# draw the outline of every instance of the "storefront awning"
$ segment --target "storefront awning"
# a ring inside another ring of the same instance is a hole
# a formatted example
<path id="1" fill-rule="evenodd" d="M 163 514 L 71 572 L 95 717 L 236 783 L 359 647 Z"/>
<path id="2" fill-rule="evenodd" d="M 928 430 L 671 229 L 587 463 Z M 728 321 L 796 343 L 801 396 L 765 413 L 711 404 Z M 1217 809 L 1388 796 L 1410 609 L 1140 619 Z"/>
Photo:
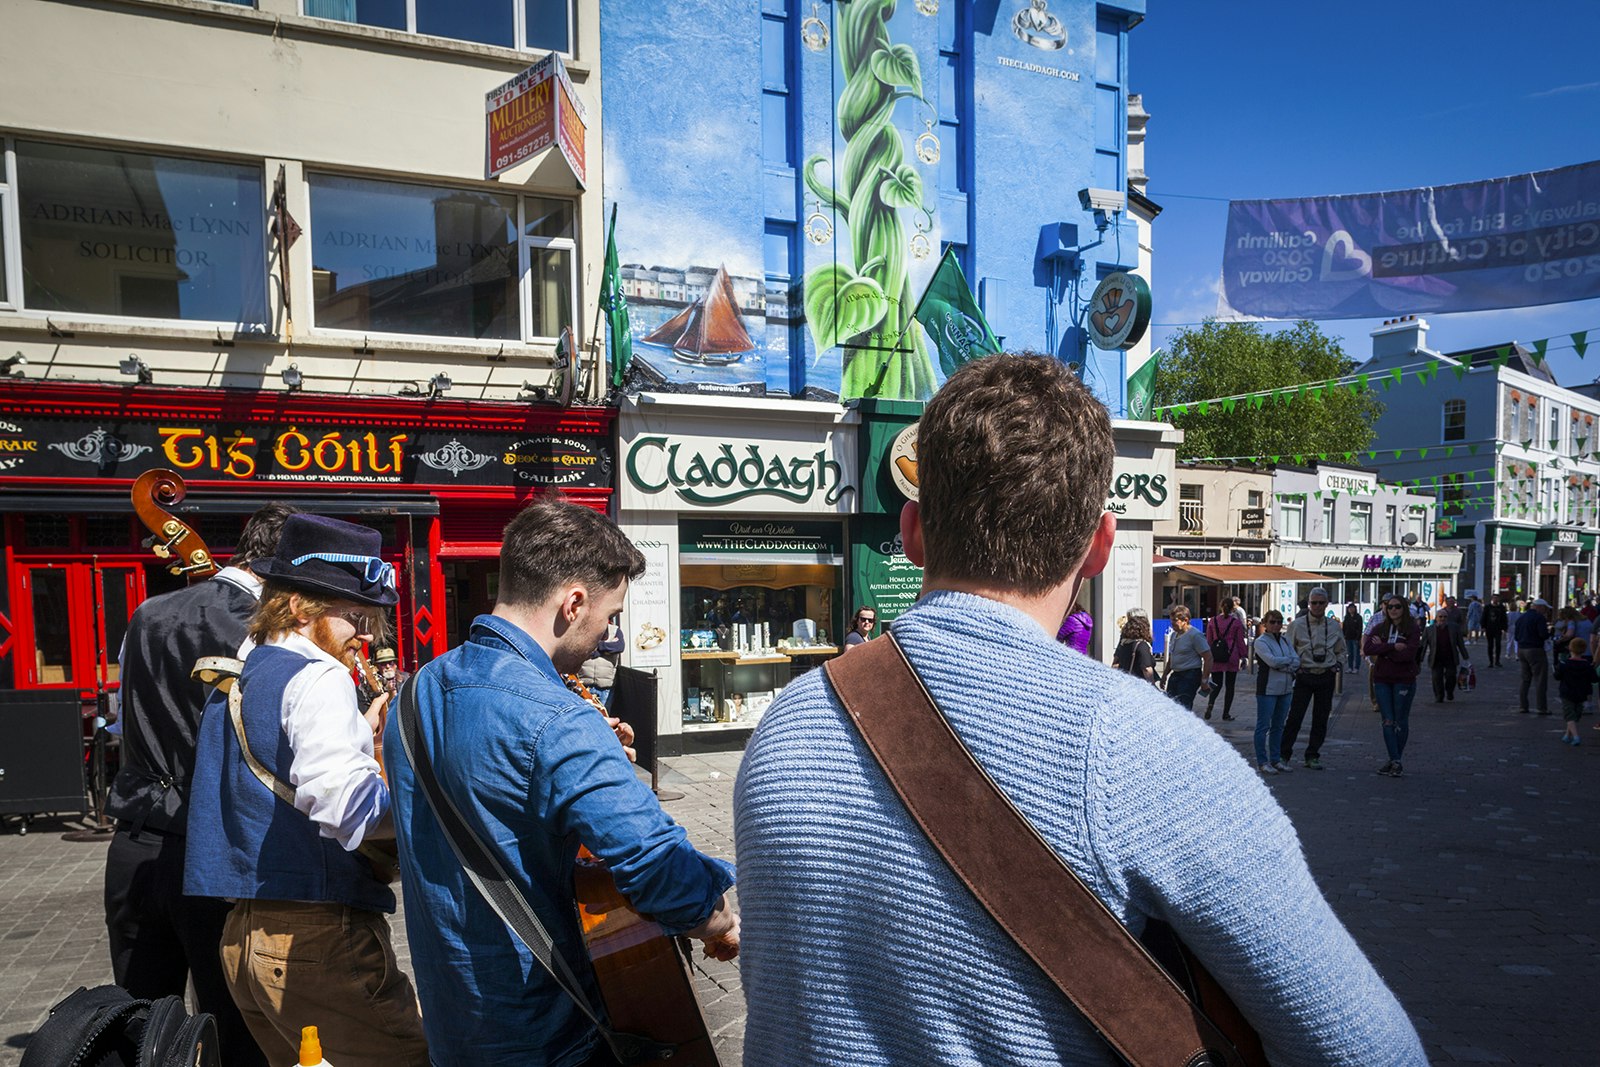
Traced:
<path id="1" fill-rule="evenodd" d="M 439 501 L 429 494 L 389 495 L 347 492 L 336 495 L 293 494 L 286 492 L 279 496 L 218 493 L 199 491 L 190 494 L 172 511 L 180 515 L 205 514 L 250 514 L 273 501 L 288 502 L 314 513 L 329 515 L 377 515 L 394 514 L 433 515 L 439 513 Z M 50 512 L 133 513 L 127 491 L 108 492 L 89 491 L 6 493 L 0 507 L 9 512 Z"/>
<path id="2" fill-rule="evenodd" d="M 1280 582 L 1317 582 L 1331 580 L 1322 575 L 1277 565 L 1215 565 L 1183 564 L 1172 567 L 1170 573 L 1187 575 L 1209 584 L 1238 584 Z"/>

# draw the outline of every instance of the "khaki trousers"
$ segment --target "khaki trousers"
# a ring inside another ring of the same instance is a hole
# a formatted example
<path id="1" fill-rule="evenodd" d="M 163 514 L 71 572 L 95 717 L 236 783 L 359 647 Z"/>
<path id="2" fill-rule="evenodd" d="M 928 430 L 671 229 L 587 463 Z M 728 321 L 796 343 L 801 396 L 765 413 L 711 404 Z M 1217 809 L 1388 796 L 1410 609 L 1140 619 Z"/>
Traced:
<path id="1" fill-rule="evenodd" d="M 220 949 L 223 971 L 233 999 L 270 1063 L 295 1064 L 303 1026 L 317 1025 L 325 1060 L 340 1067 L 428 1066 L 429 1061 L 416 994 L 408 977 L 398 968 L 385 915 L 332 903 L 239 900 L 225 923 Z"/>

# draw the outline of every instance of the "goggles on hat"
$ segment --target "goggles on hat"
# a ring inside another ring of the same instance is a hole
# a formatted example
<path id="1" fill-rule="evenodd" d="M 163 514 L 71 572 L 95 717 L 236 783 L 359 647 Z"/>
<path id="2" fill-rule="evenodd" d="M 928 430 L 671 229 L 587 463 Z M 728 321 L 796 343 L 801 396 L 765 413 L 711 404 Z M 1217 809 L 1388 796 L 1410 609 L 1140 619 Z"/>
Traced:
<path id="1" fill-rule="evenodd" d="M 381 583 L 385 588 L 395 589 L 395 571 L 391 564 L 377 557 L 340 553 L 327 553 L 317 552 L 303 555 L 291 560 L 292 565 L 299 566 L 312 559 L 333 563 L 353 563 L 365 565 L 364 579 L 370 583 Z"/>

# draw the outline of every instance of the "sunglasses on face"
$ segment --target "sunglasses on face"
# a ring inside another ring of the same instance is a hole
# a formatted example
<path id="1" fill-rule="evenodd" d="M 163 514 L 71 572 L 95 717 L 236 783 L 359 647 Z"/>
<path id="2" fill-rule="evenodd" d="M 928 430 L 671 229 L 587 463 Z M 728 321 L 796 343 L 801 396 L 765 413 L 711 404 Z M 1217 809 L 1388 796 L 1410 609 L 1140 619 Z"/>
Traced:
<path id="1" fill-rule="evenodd" d="M 353 609 L 333 613 L 333 617 L 341 619 L 348 623 L 359 633 L 371 633 L 374 625 L 372 618 L 368 613 Z"/>
<path id="2" fill-rule="evenodd" d="M 1404 610 L 1404 605 L 1399 603 L 1386 604 L 1386 610 Z"/>
<path id="3" fill-rule="evenodd" d="M 1326 606 L 1329 601 L 1323 600 L 1312 600 L 1308 602 L 1310 606 Z"/>
<path id="4" fill-rule="evenodd" d="M 875 624 L 875 617 L 857 616 L 856 619 L 857 622 L 866 623 L 870 625 Z"/>

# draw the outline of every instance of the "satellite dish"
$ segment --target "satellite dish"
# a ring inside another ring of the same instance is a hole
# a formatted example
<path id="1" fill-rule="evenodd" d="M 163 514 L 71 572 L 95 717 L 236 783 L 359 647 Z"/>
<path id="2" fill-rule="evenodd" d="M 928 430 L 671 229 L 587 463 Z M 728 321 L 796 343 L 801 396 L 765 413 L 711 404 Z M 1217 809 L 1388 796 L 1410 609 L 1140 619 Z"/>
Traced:
<path id="1" fill-rule="evenodd" d="M 1407 533 L 1402 538 L 1402 543 L 1407 546 L 1414 546 L 1418 540 L 1416 533 Z"/>

